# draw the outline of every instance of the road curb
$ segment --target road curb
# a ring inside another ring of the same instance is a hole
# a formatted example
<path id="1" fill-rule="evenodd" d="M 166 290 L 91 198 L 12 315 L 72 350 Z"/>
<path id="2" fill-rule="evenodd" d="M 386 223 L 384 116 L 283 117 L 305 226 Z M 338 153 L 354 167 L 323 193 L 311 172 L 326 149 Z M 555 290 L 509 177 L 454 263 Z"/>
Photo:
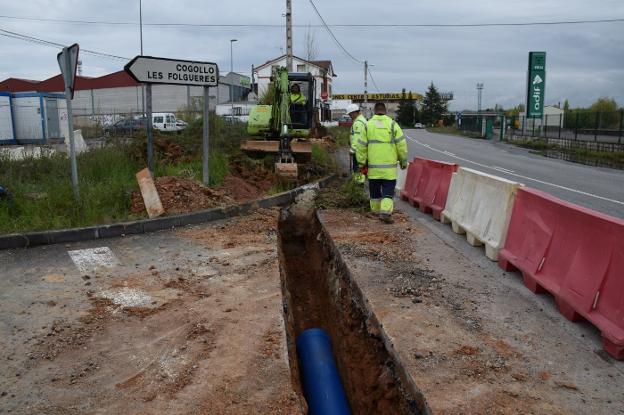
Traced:
<path id="1" fill-rule="evenodd" d="M 296 196 L 308 189 L 325 187 L 335 175 L 329 175 L 317 181 L 303 185 L 289 191 L 237 205 L 210 209 L 182 214 L 127 222 L 99 225 L 87 227 L 40 231 L 21 234 L 10 234 L 0 236 L 0 250 L 19 248 L 25 248 L 37 246 L 108 238 L 136 234 L 147 233 L 189 225 L 209 222 L 246 214 L 253 209 L 287 205 L 295 200 Z"/>

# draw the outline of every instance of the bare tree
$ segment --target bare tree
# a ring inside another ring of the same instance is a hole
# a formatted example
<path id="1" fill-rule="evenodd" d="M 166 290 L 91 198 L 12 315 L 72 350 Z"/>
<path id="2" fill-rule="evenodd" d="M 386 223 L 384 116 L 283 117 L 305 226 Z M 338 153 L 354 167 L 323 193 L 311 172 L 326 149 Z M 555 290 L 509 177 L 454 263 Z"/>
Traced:
<path id="1" fill-rule="evenodd" d="M 304 38 L 305 58 L 309 61 L 316 60 L 318 56 L 318 46 L 316 40 L 316 30 L 311 27 L 310 23 L 308 23 L 305 34 Z"/>

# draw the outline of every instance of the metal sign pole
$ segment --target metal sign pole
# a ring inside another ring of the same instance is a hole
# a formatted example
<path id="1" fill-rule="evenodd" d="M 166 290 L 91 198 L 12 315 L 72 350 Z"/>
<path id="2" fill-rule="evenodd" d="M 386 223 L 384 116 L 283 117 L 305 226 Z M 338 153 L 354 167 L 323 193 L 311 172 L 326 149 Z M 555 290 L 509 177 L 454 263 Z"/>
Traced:
<path id="1" fill-rule="evenodd" d="M 146 113 L 147 121 L 147 158 L 148 168 L 153 177 L 154 172 L 153 169 L 153 134 L 152 111 L 152 85 L 148 83 L 145 85 L 146 95 L 146 107 L 147 115 Z"/>
<path id="2" fill-rule="evenodd" d="M 209 87 L 203 86 L 204 98 L 204 102 L 203 115 L 204 119 L 203 126 L 203 181 L 204 185 L 209 186 Z"/>
<path id="3" fill-rule="evenodd" d="M 68 121 L 68 135 L 70 147 L 70 155 L 71 173 L 72 185 L 75 198 L 79 201 L 80 197 L 77 168 L 75 145 L 73 127 L 73 115 L 71 99 L 71 89 L 69 83 L 65 81 L 65 93 Z M 71 61 L 71 57 L 68 48 L 64 48 L 65 66 L 68 74 L 72 74 L 73 72 Z"/>

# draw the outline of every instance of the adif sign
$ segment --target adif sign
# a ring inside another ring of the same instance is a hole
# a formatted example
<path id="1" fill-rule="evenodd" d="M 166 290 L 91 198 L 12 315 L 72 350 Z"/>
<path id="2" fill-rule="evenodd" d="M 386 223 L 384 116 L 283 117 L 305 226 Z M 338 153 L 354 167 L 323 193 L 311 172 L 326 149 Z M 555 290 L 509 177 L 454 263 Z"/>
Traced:
<path id="1" fill-rule="evenodd" d="M 527 116 L 530 118 L 542 118 L 544 109 L 545 77 L 545 68 L 546 52 L 529 52 L 528 74 L 527 81 Z"/>

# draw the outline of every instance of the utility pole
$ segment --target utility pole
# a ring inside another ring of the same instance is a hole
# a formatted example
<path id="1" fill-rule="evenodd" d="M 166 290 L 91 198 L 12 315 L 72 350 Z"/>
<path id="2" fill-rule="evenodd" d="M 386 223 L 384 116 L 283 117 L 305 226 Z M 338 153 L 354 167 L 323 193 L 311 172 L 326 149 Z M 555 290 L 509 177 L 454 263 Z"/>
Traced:
<path id="1" fill-rule="evenodd" d="M 368 79 L 368 62 L 366 59 L 364 62 L 364 108 L 365 116 L 368 117 L 368 95 L 367 91 Z"/>
<path id="2" fill-rule="evenodd" d="M 484 85 L 483 83 L 477 83 L 476 88 L 477 86 L 478 96 L 478 103 L 477 112 L 479 113 L 481 112 L 482 104 L 482 92 Z"/>
<path id="3" fill-rule="evenodd" d="M 293 63 L 292 40 L 292 0 L 286 0 L 286 48 L 287 70 L 291 73 L 293 70 Z"/>

